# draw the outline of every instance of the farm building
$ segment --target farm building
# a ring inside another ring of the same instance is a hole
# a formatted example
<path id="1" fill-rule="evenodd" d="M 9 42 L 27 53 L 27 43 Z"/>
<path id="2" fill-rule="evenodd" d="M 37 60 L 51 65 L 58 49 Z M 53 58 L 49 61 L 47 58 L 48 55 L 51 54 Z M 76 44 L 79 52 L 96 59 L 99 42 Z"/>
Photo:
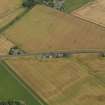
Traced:
<path id="1" fill-rule="evenodd" d="M 53 0 L 54 5 L 54 9 L 55 8 L 62 11 L 64 10 L 64 4 L 65 0 Z"/>
<path id="2" fill-rule="evenodd" d="M 47 53 L 43 53 L 39 54 L 39 58 L 41 59 L 45 59 L 56 58 L 63 58 L 71 56 L 70 55 L 70 53 L 68 52 L 51 52 Z"/>
<path id="3" fill-rule="evenodd" d="M 25 52 L 17 47 L 16 46 L 11 48 L 10 47 L 9 54 L 10 55 L 16 55 L 14 56 L 19 55 L 23 55 Z"/>

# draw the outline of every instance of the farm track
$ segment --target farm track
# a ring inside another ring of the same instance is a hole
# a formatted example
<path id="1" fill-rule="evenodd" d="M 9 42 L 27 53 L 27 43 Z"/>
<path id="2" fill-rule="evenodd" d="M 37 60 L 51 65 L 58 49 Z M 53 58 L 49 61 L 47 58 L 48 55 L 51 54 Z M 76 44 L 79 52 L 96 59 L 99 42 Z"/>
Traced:
<path id="1" fill-rule="evenodd" d="M 27 53 L 19 55 L 8 55 L 0 56 L 0 60 L 4 60 L 10 58 L 24 57 L 28 57 L 32 56 L 39 57 L 37 56 L 42 55 L 43 57 L 44 53 L 46 55 L 51 53 L 55 54 L 58 53 L 62 53 L 60 54 L 65 53 L 69 54 L 69 56 L 79 54 L 91 54 L 89 53 L 96 54 L 100 54 L 105 53 L 105 51 L 103 50 L 95 50 L 87 49 L 85 50 L 78 50 L 66 51 L 62 51 L 48 52 L 34 53 Z"/>

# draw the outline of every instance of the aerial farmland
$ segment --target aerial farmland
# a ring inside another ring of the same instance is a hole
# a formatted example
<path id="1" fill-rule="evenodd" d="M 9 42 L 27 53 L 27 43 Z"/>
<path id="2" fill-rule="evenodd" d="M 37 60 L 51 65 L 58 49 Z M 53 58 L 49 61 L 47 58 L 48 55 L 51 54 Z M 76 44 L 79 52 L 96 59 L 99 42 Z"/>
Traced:
<path id="1" fill-rule="evenodd" d="M 105 105 L 105 26 L 105 22 L 104 15 L 105 7 L 104 9 L 105 0 L 10 0 L 1 0 L 0 5 L 0 84 L 0 102 L 4 105 L 14 105 L 13 102 L 17 102 L 17 105 Z M 3 104 L 3 102 L 7 102 L 7 104 Z"/>
<path id="2" fill-rule="evenodd" d="M 93 2 L 89 3 L 86 5 L 85 5 L 79 9 L 74 11 L 74 15 L 75 15 L 83 19 L 85 19 L 91 22 L 93 22 L 97 24 L 102 25 L 104 28 L 105 26 L 105 15 L 104 17 L 105 13 L 104 15 L 105 4 L 105 0 L 96 0 Z"/>
<path id="3" fill-rule="evenodd" d="M 33 92 L 37 93 L 48 105 L 68 105 L 66 104 L 74 105 L 79 103 L 81 105 L 85 105 L 83 104 L 90 105 L 87 103 L 95 103 L 92 105 L 100 104 L 104 105 L 105 104 L 104 97 L 105 94 L 103 93 L 105 90 L 104 85 L 105 87 L 104 80 L 104 72 L 105 65 L 102 63 L 104 63 L 104 59 L 100 58 L 98 58 L 96 54 L 94 57 L 91 54 L 83 56 L 80 54 L 79 56 L 75 56 L 71 58 L 59 59 L 58 60 L 54 59 L 45 61 L 41 61 L 31 57 L 27 59 L 28 58 L 22 58 L 5 60 L 5 63 L 8 64 L 13 71 L 15 73 L 26 83 L 32 88 Z M 99 72 L 98 69 L 98 68 L 101 68 Z M 92 61 L 93 59 L 93 64 L 91 63 Z M 22 66 L 18 66 L 21 65 L 22 63 Z M 90 60 L 91 62 L 88 61 Z"/>
<path id="4" fill-rule="evenodd" d="M 57 11 L 43 5 L 40 5 L 33 7 L 33 9 L 28 13 L 20 20 L 15 24 L 13 25 L 4 32 L 6 38 L 7 38 L 15 43 L 21 48 L 28 52 L 32 53 L 37 52 L 53 51 L 60 50 L 64 50 L 83 49 L 93 49 L 104 49 L 105 38 L 104 37 L 105 32 L 104 28 L 92 23 L 87 22 L 76 17 L 72 15 L 66 15 L 63 13 L 57 12 Z M 35 15 L 34 13 L 35 11 Z M 29 29 L 30 27 L 30 31 Z M 35 31 L 34 29 L 35 27 Z"/>

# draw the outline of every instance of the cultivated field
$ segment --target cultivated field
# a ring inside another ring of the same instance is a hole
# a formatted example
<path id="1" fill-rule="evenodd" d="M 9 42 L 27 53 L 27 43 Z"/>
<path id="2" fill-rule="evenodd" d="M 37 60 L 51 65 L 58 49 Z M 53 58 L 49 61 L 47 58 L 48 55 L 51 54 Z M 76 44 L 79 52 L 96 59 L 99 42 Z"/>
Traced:
<path id="1" fill-rule="evenodd" d="M 43 61 L 39 61 L 34 58 L 22 59 L 21 58 L 13 59 L 6 60 L 6 62 L 19 77 L 30 86 L 35 93 L 36 93 L 50 105 L 93 105 L 104 105 L 105 103 L 105 96 L 104 92 L 105 90 L 104 86 L 105 86 L 104 82 L 99 79 L 101 78 L 96 78 L 96 76 L 92 73 L 89 72 L 87 67 L 83 62 L 82 64 L 77 56 L 75 57 L 74 57 L 66 59 L 55 59 Z M 99 59 L 95 57 L 94 57 L 94 59 Z M 91 69 L 88 69 L 93 71 L 92 67 Z M 99 63 L 100 67 L 102 66 Z M 82 57 L 81 60 L 83 59 Z M 20 66 L 21 63 L 21 68 Z"/>
<path id="2" fill-rule="evenodd" d="M 22 2 L 22 0 L 1 0 L 0 5 L 0 14 L 5 13 L 3 12 L 7 12 L 12 9 L 16 8 L 20 6 Z"/>
<path id="3" fill-rule="evenodd" d="M 81 60 L 78 60 L 88 68 L 89 72 L 96 76 L 98 79 L 99 77 L 99 80 L 103 81 L 105 84 L 104 80 L 105 82 L 105 58 L 97 57 L 85 56 L 86 57 L 81 57 L 77 58 Z"/>
<path id="4" fill-rule="evenodd" d="M 76 94 L 72 100 L 72 103 L 74 103 L 70 105 L 105 105 L 105 95 L 104 90 L 105 92 L 105 87 L 103 85 L 103 83 L 102 83 L 94 77 L 91 76 L 89 77 L 82 83 L 80 89 L 77 85 L 77 88 L 75 87 L 78 91 L 75 92 L 78 92 L 74 94 Z"/>
<path id="5" fill-rule="evenodd" d="M 19 9 L 15 9 L 5 13 L 2 15 L 0 15 L 0 30 L 1 32 L 4 28 L 5 27 L 19 15 L 24 12 L 24 9 L 22 8 L 17 8 Z"/>
<path id="6" fill-rule="evenodd" d="M 7 58 L 2 62 L 0 62 L 0 100 L 8 100 L 12 99 L 25 101 L 27 105 L 87 105 L 105 105 L 105 58 L 100 57 L 98 54 L 79 54 L 71 57 L 55 59 L 41 60 L 36 59 L 36 56 L 19 57 Z M 7 55 L 11 47 L 13 47 L 14 43 L 20 48 L 25 51 L 32 53 L 39 52 L 46 52 L 59 50 L 70 51 L 68 50 L 88 49 L 105 50 L 105 28 L 95 24 L 93 22 L 95 22 L 104 26 L 104 10 L 105 0 L 97 0 L 88 4 L 74 12 L 73 11 L 73 15 L 67 15 L 54 9 L 47 7 L 43 5 L 38 5 L 34 7 L 30 10 L 25 12 L 25 9 L 19 8 L 20 7 L 22 0 L 2 0 L 0 7 L 0 32 L 5 29 L 5 32 L 2 33 L 0 37 L 0 55 Z M 88 2 L 93 0 L 66 0 L 65 5 L 65 11 L 70 12 Z M 91 20 L 91 22 L 86 21 L 83 19 Z M 11 24 L 11 19 L 13 21 Z M 14 17 L 20 16 L 17 18 Z M 22 17 L 21 20 L 19 17 Z M 82 18 L 78 18 L 78 16 Z"/>
<path id="7" fill-rule="evenodd" d="M 41 105 L 37 99 L 38 98 L 34 98 L 30 92 L 29 92 L 27 88 L 24 87 L 24 83 L 23 83 L 12 73 L 10 68 L 2 62 L 0 62 L 0 100 L 20 100 L 24 101 L 27 105 Z"/>
<path id="8" fill-rule="evenodd" d="M 66 15 L 53 9 L 49 8 L 45 6 L 35 6 L 32 10 L 27 13 L 22 19 L 15 24 L 13 25 L 5 31 L 5 37 L 6 37 L 10 40 L 11 40 L 18 45 L 18 46 L 26 51 L 31 52 L 39 52 L 48 51 L 63 50 L 80 49 L 84 48 L 86 49 L 88 48 L 93 49 L 91 48 L 98 49 L 104 49 L 105 47 L 105 29 L 94 24 L 79 19 L 72 15 Z"/>
<path id="9" fill-rule="evenodd" d="M 0 39 L 0 55 L 7 55 L 11 47 L 15 46 L 14 45 L 12 42 L 8 41 L 5 37 L 1 36 Z"/>
<path id="10" fill-rule="evenodd" d="M 25 9 L 21 8 L 20 9 L 22 2 L 22 0 L 1 0 L 0 5 L 0 28 L 1 28 L 6 25 L 6 24 L 10 22 L 18 15 Z"/>
<path id="11" fill-rule="evenodd" d="M 95 0 L 95 1 L 90 3 L 87 5 L 86 5 L 79 9 L 72 13 L 75 15 L 82 18 L 87 20 L 101 25 L 105 27 L 105 0 Z"/>

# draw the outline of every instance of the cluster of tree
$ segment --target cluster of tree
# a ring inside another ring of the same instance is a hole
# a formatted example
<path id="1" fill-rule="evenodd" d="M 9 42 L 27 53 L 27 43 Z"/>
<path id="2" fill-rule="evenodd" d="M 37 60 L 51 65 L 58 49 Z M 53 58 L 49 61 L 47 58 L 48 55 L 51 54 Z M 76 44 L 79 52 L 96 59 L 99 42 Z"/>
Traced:
<path id="1" fill-rule="evenodd" d="M 61 11 L 65 10 L 64 9 L 64 4 L 65 0 L 23 0 L 23 5 L 22 3 L 23 7 L 25 7 L 32 8 L 34 5 L 39 4 L 44 4 L 50 7 L 52 7 Z"/>
<path id="2" fill-rule="evenodd" d="M 25 103 L 18 101 L 0 101 L 0 105 L 25 105 Z"/>
<path id="3" fill-rule="evenodd" d="M 48 5 L 46 6 L 54 7 L 54 2 L 53 1 L 55 0 L 43 0 L 43 4 Z"/>
<path id="4" fill-rule="evenodd" d="M 26 7 L 30 8 L 39 3 L 37 2 L 41 0 L 23 0 L 23 4 L 21 4 L 25 7 Z"/>
<path id="5" fill-rule="evenodd" d="M 44 4 L 49 6 L 52 7 L 54 6 L 53 0 L 23 0 L 23 4 L 21 4 L 25 7 L 31 8 L 32 7 L 37 4 Z"/>

